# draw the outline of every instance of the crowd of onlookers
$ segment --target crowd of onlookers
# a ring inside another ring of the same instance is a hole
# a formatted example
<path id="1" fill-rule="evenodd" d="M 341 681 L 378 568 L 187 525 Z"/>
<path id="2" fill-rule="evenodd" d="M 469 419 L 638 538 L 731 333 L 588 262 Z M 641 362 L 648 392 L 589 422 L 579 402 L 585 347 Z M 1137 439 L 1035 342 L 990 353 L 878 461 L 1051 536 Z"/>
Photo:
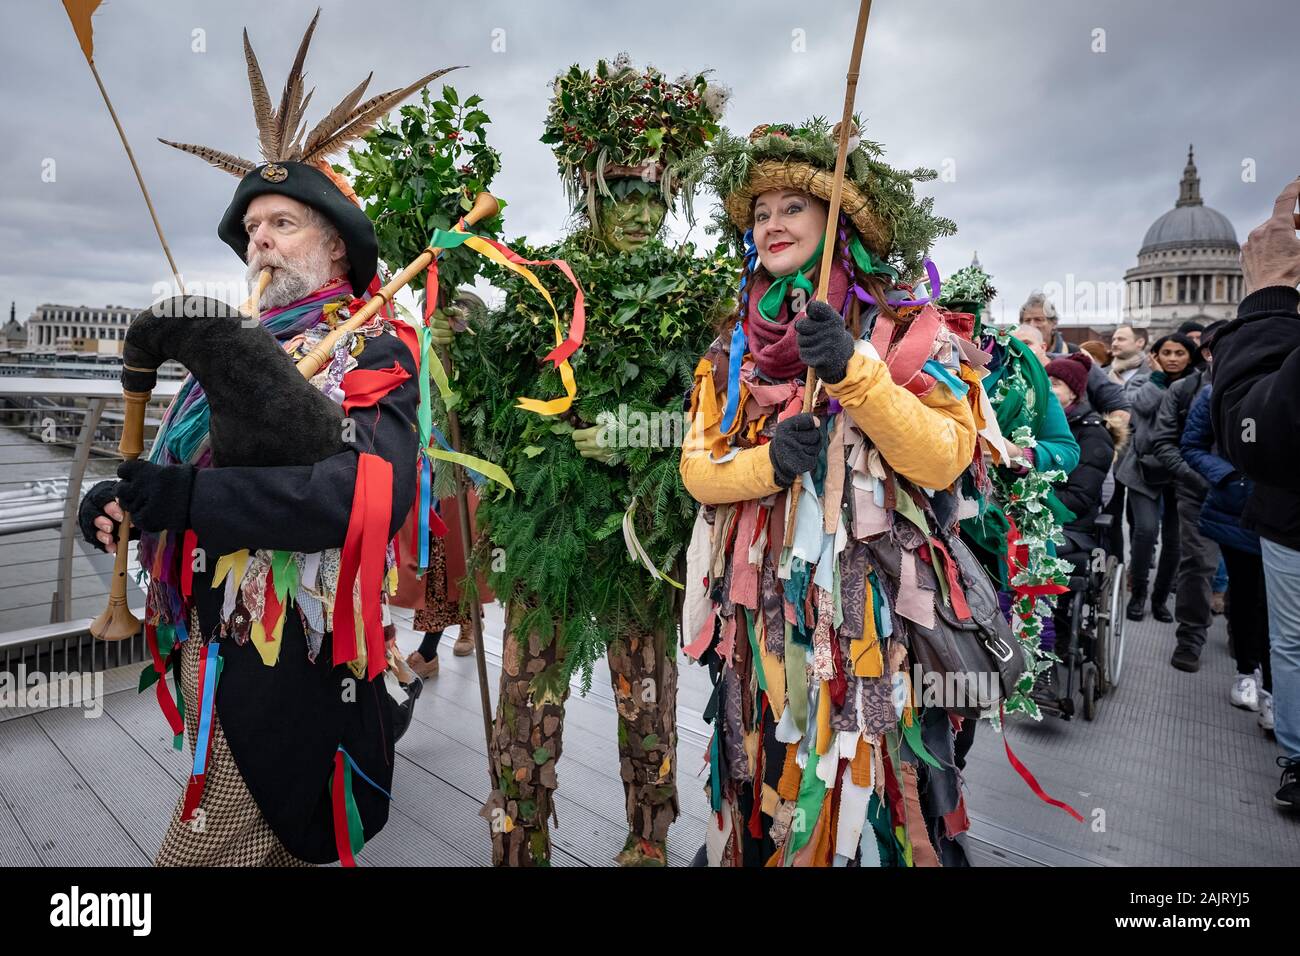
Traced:
<path id="1" fill-rule="evenodd" d="M 1254 231 L 1242 251 L 1247 294 L 1235 321 L 1187 322 L 1152 342 L 1147 329 L 1127 324 L 1117 327 L 1109 340 L 1067 344 L 1058 328 L 1058 313 L 1044 294 L 1034 293 L 1023 306 L 1015 334 L 1042 362 L 1080 450 L 1079 462 L 1056 494 L 1074 516 L 1064 527 L 1065 544 L 1057 553 L 1078 566 L 1098 544 L 1127 563 L 1127 619 L 1141 622 L 1149 612 L 1156 621 L 1176 624 L 1170 664 L 1181 671 L 1196 672 L 1214 615 L 1224 614 L 1237 673 L 1227 691 L 1231 705 L 1257 712 L 1259 726 L 1278 740 L 1283 783 L 1275 798 L 1279 806 L 1300 810 L 1300 488 L 1300 258 L 1300 216 L 1295 216 L 1299 179 L 1280 197 L 1273 217 Z M 1097 527 L 1100 513 L 1112 516 L 1108 531 Z"/>

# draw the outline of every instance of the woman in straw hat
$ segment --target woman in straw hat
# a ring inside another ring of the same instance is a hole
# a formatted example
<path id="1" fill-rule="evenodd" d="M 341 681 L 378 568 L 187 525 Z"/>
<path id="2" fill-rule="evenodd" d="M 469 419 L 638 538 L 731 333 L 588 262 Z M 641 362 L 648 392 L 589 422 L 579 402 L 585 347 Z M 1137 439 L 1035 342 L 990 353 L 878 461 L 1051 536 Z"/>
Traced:
<path id="1" fill-rule="evenodd" d="M 802 126 L 761 126 L 745 140 L 723 134 L 711 153 L 711 177 L 725 208 L 724 231 L 738 239 L 745 260 L 736 309 L 698 365 L 680 471 L 686 488 L 702 505 L 691 545 L 684 629 L 687 655 L 709 665 L 715 690 L 704 716 L 713 723 L 707 790 L 720 825 L 709 827 L 705 853 L 711 865 L 938 865 L 944 840 L 965 829 L 965 812 L 952 758 L 953 729 L 965 718 L 1025 708 L 1033 656 L 1017 650 L 987 578 L 958 539 L 957 521 L 976 511 L 989 483 L 976 437 L 1002 444 L 980 384 L 979 353 L 970 341 L 969 318 L 937 309 L 938 274 L 924 255 L 935 238 L 955 229 L 913 194 L 913 183 L 934 173 L 894 171 L 880 160 L 880 147 L 851 139 L 826 302 L 809 302 L 818 280 L 838 134 L 816 119 Z M 802 412 L 807 371 L 818 375 L 811 414 Z M 968 687 L 936 687 L 960 670 L 973 678 Z M 903 280 L 915 274 L 929 278 L 925 295 Z"/>

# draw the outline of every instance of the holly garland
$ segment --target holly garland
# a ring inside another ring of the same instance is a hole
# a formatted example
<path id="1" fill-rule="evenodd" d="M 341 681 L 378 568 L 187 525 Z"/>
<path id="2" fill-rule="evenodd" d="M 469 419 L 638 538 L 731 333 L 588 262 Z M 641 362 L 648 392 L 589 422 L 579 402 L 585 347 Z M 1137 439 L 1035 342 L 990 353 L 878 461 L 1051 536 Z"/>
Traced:
<path id="1" fill-rule="evenodd" d="M 609 197 L 604 171 L 608 165 L 658 167 L 664 174 L 660 182 L 665 202 L 670 205 L 679 185 L 684 186 L 688 203 L 692 184 L 674 182 L 688 167 L 699 172 L 699 163 L 683 164 L 686 157 L 702 158 L 703 150 L 719 131 L 718 122 L 730 92 L 707 81 L 707 74 L 685 75 L 671 81 L 652 66 L 638 70 L 624 52 L 611 62 L 601 59 L 592 72 L 575 65 L 557 77 L 542 142 L 552 146 L 572 206 L 577 209 L 593 184 L 597 193 Z"/>
<path id="2" fill-rule="evenodd" d="M 991 276 L 979 266 L 971 265 L 956 271 L 943 280 L 940 304 L 947 308 L 956 308 L 964 311 L 967 306 L 975 307 L 972 310 L 981 308 L 998 296 L 992 284 Z"/>
<path id="3" fill-rule="evenodd" d="M 1008 582 L 1012 589 L 1011 628 L 1028 664 L 1012 695 L 1002 703 L 1007 714 L 1019 712 L 1041 721 L 1042 713 L 1030 694 L 1039 675 L 1061 659 L 1041 648 L 1042 618 L 1053 613 L 1057 593 L 1067 589 L 1072 566 L 1052 554 L 1051 545 L 1065 544 L 1062 526 L 1046 502 L 1055 484 L 1065 480 L 1066 474 L 1060 470 L 1043 471 L 1031 466 L 1023 475 L 1006 468 L 991 469 L 994 495 L 1013 527 L 1013 542 L 1008 542 Z M 1011 362 L 990 397 L 995 408 L 1014 389 L 1030 389 L 1030 385 L 1017 363 Z M 1021 425 L 1007 439 L 1027 450 L 1037 446 L 1030 425 Z M 1003 328 L 992 332 L 996 341 L 1005 349 L 1011 333 Z M 996 724 L 1001 720 L 998 711 L 984 713 Z"/>

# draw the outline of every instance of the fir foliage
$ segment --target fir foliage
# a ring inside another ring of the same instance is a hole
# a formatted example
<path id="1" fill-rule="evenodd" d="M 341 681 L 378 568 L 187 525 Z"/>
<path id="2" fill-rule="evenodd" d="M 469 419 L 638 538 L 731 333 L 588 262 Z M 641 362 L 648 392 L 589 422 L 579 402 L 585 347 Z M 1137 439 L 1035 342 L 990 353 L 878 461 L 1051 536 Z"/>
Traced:
<path id="1" fill-rule="evenodd" d="M 938 173 L 931 169 L 898 170 L 883 161 L 883 145 L 863 139 L 848 153 L 845 176 L 868 197 L 873 210 L 891 233 L 891 252 L 887 261 L 905 277 L 920 274 L 924 258 L 937 239 L 957 232 L 953 221 L 934 215 L 932 197 L 917 198 L 913 185 L 935 179 Z M 754 164 L 766 161 L 803 162 L 831 172 L 835 166 L 837 143 L 831 136 L 832 127 L 825 117 L 814 117 L 802 125 L 772 124 L 756 129 L 747 139 L 724 130 L 715 137 L 708 158 L 707 182 L 719 196 L 725 197 L 737 191 L 749 180 Z M 738 245 L 741 236 L 721 209 L 714 227 Z M 855 117 L 859 130 L 863 122 Z"/>
<path id="2" fill-rule="evenodd" d="M 584 288 L 588 312 L 585 343 L 571 359 L 580 394 L 566 415 L 542 417 L 515 407 L 517 397 L 551 398 L 564 393 L 558 373 L 541 359 L 555 344 L 552 317 L 540 294 L 513 273 L 497 269 L 488 278 L 507 293 L 505 304 L 455 338 L 453 388 L 458 394 L 463 439 L 469 452 L 502 465 L 518 491 L 485 485 L 478 513 L 479 531 L 490 537 L 492 548 L 479 547 L 475 554 L 497 596 L 526 609 L 515 624 L 519 633 L 536 633 L 544 644 L 560 639 L 564 673 L 543 676 L 551 684 L 580 671 L 589 682 L 591 668 L 610 640 L 632 628 L 673 628 L 676 621 L 676 589 L 655 579 L 628 555 L 621 528 L 624 514 L 636 498 L 635 526 L 639 539 L 660 570 L 677 580 L 697 507 L 680 482 L 678 461 L 694 367 L 714 336 L 714 325 L 729 311 L 740 264 L 721 252 L 698 257 L 690 244 L 674 250 L 654 239 L 630 254 L 611 255 L 585 231 L 545 249 L 511 244 L 526 259 L 566 259 Z M 570 436 L 574 429 L 600 424 L 602 412 L 617 414 L 623 405 L 626 423 L 637 412 L 674 425 L 642 434 L 612 426 L 611 431 L 645 447 L 622 447 L 612 465 L 581 458 Z M 572 316 L 573 290 L 555 270 L 536 269 L 565 320 Z M 546 693 L 535 679 L 534 694 Z"/>

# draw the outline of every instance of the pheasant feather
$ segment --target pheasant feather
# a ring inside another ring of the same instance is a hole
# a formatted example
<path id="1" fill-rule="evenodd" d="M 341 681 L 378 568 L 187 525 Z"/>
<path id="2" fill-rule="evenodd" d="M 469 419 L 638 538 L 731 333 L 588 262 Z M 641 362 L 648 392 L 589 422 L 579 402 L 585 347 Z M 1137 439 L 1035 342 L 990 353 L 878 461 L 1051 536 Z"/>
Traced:
<path id="1" fill-rule="evenodd" d="M 262 158 L 267 163 L 294 162 L 319 163 L 369 132 L 381 118 L 408 96 L 456 67 L 437 70 L 406 87 L 388 91 L 361 102 L 373 73 L 348 93 L 320 122 L 310 129 L 304 117 L 315 89 L 304 92 L 305 82 L 304 65 L 320 12 L 319 7 L 301 39 L 277 107 L 273 109 L 261 68 L 245 30 L 242 36 L 254 115 Z M 206 146 L 177 143 L 160 139 L 165 144 L 200 157 L 214 167 L 241 177 L 258 166 L 253 161 Z"/>
<path id="2" fill-rule="evenodd" d="M 216 168 L 223 170 L 241 178 L 255 167 L 255 163 L 249 160 L 205 146 L 178 143 L 159 138 L 159 142 L 197 156 Z"/>

